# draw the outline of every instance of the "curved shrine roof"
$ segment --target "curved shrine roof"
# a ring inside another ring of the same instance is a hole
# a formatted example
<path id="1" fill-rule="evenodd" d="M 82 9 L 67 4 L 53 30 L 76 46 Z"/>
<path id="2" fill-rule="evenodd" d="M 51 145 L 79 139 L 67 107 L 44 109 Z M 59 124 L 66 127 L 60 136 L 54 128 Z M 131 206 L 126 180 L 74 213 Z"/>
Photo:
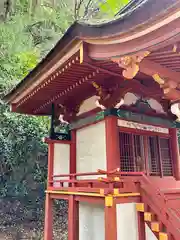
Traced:
<path id="1" fill-rule="evenodd" d="M 38 115 L 50 115 L 51 103 L 64 104 L 78 104 L 95 93 L 92 86 L 89 82 L 96 81 L 109 87 L 118 82 L 123 82 L 124 80 L 122 76 L 123 66 L 119 66 L 115 60 L 125 56 L 130 56 L 138 54 L 144 51 L 151 52 L 148 56 L 141 61 L 139 73 L 135 80 L 140 81 L 151 82 L 154 87 L 152 75 L 158 75 L 166 80 L 177 83 L 172 93 L 168 93 L 165 97 L 169 100 L 175 101 L 180 99 L 180 93 L 179 89 L 180 81 L 180 4 L 180 0 L 163 0 L 159 1 L 154 0 L 138 1 L 144 3 L 132 11 L 123 12 L 123 17 L 108 23 L 93 25 L 75 22 L 68 30 L 46 57 L 9 93 L 5 96 L 4 100 L 12 105 L 12 110 L 16 112 Z M 111 81 L 104 81 L 109 78 Z M 159 84 L 155 86 L 159 89 Z"/>

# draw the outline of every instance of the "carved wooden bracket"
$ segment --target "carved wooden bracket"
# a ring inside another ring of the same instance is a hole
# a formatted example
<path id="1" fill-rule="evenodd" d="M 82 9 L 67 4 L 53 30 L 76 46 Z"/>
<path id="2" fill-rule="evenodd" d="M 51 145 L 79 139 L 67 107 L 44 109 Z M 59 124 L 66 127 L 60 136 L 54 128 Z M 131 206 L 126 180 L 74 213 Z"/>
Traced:
<path id="1" fill-rule="evenodd" d="M 96 82 L 92 82 L 92 84 L 96 89 L 97 95 L 96 106 L 104 110 L 107 108 L 116 107 L 114 108 L 119 108 L 124 102 L 119 93 L 119 88 L 120 87 L 116 86 L 113 88 L 109 89 L 105 89 L 97 84 Z M 118 95 L 117 93 L 118 91 Z"/>
<path id="2" fill-rule="evenodd" d="M 116 108 L 120 108 L 124 103 L 124 97 L 126 93 L 131 92 L 136 92 L 136 89 L 142 96 L 146 97 L 153 98 L 158 100 L 163 93 L 162 92 L 160 89 L 149 89 L 143 85 L 138 81 L 133 79 L 132 81 L 126 81 L 122 82 L 121 86 L 119 85 L 116 86 L 112 89 L 104 89 L 101 87 L 96 83 L 93 84 L 98 91 L 97 92 L 97 100 L 96 104 L 98 108 L 99 107 L 103 110 L 107 108 L 112 108 L 112 107 Z"/>
<path id="3" fill-rule="evenodd" d="M 119 58 L 113 58 L 112 61 L 117 63 L 120 67 L 124 68 L 123 72 L 122 73 L 123 77 L 127 79 L 133 79 L 135 77 L 139 70 L 139 65 L 142 60 L 151 53 L 149 51 L 145 51 L 133 55 L 125 56 L 122 57 L 118 59 Z"/>
<path id="4" fill-rule="evenodd" d="M 76 116 L 79 111 L 80 105 L 70 106 L 65 106 L 61 104 L 60 103 L 56 109 L 55 114 L 55 125 L 58 125 L 60 122 L 66 124 L 70 124 L 68 123 L 74 120 Z"/>
<path id="5" fill-rule="evenodd" d="M 171 80 L 165 79 L 161 77 L 160 77 L 158 73 L 155 74 L 151 76 L 153 77 L 153 78 L 160 86 L 162 88 L 165 95 L 169 93 L 170 91 L 171 90 L 176 88 L 178 84 L 175 82 Z"/>

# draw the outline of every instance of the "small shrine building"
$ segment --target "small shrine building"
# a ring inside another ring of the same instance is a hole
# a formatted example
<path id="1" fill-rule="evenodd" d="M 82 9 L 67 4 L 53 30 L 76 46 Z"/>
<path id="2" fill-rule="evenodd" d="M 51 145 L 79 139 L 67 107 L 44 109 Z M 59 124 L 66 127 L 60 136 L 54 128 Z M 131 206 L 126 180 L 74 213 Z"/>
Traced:
<path id="1" fill-rule="evenodd" d="M 180 240 L 180 164 L 178 140 L 177 136 L 180 117 L 180 0 L 148 0 L 140 7 L 121 18 L 106 24 L 92 25 L 74 23 L 49 53 L 4 99 L 11 107 L 12 112 L 37 116 L 51 116 L 51 127 L 49 137 L 45 138 L 48 148 L 48 177 L 46 193 L 44 240 L 53 240 L 53 216 L 52 212 L 54 199 L 63 199 L 68 201 L 68 240 L 86 240 Z"/>

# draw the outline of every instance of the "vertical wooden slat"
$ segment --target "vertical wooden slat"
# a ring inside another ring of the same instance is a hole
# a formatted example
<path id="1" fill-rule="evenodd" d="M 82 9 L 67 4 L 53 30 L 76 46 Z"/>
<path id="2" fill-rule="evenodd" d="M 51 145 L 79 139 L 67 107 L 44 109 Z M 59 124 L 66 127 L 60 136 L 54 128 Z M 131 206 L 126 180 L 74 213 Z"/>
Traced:
<path id="1" fill-rule="evenodd" d="M 74 196 L 72 194 L 70 197 L 69 195 L 69 199 L 68 216 L 68 240 L 79 240 L 79 203 L 76 201 Z"/>
<path id="2" fill-rule="evenodd" d="M 149 163 L 148 150 L 148 137 L 147 136 L 143 136 L 144 148 L 144 155 L 145 165 L 144 163 L 145 167 L 145 171 L 148 176 L 150 175 Z"/>
<path id="3" fill-rule="evenodd" d="M 160 176 L 163 177 L 163 170 L 162 157 L 161 152 L 160 141 L 159 137 L 157 137 L 157 141 L 158 151 L 159 160 L 160 172 Z"/>
<path id="4" fill-rule="evenodd" d="M 177 179 L 175 180 L 180 180 L 180 165 L 179 148 L 178 141 L 177 130 L 176 128 L 172 128 L 170 129 L 171 143 L 171 150 L 173 161 L 174 177 Z"/>
<path id="5" fill-rule="evenodd" d="M 136 172 L 136 167 L 135 154 L 135 147 L 134 136 L 136 135 L 132 134 L 131 135 L 131 144 L 132 150 L 133 164 L 133 171 Z"/>

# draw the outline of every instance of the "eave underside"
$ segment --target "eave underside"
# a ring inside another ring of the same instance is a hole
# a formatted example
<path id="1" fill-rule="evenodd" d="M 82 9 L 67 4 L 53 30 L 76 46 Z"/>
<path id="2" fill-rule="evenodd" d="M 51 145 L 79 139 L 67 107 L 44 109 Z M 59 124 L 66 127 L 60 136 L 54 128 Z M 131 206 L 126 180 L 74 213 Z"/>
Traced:
<path id="1" fill-rule="evenodd" d="M 113 56 L 118 58 L 129 55 L 136 54 L 142 51 L 148 51 L 152 52 L 139 65 L 139 72 L 135 77 L 133 81 L 133 91 L 138 92 L 143 95 L 150 96 L 152 91 L 159 91 L 158 98 L 164 98 L 172 102 L 180 100 L 180 52 L 179 48 L 180 34 L 180 11 L 177 10 L 178 1 L 173 1 L 171 8 L 166 2 L 168 10 L 160 12 L 155 18 L 148 21 L 143 20 L 145 12 L 140 19 L 140 24 L 126 32 L 122 30 L 120 35 L 116 34 L 111 34 L 105 36 L 107 26 L 101 26 L 102 30 L 101 37 L 95 37 L 90 30 L 94 31 L 94 28 L 88 28 L 90 32 L 84 31 L 78 26 L 72 26 L 68 32 L 63 38 L 41 63 L 10 93 L 4 99 L 11 104 L 13 111 L 21 113 L 36 115 L 50 115 L 52 102 L 56 105 L 61 104 L 70 108 L 80 105 L 82 101 L 96 94 L 96 89 L 92 86 L 92 82 L 96 82 L 106 89 L 111 88 L 117 84 L 121 89 L 125 81 L 122 75 L 123 68 L 116 63 L 112 61 Z M 160 85 L 156 83 L 152 76 L 157 74 L 166 81 L 176 83 L 175 87 L 165 94 L 163 92 Z M 74 36 L 68 41 L 68 35 Z M 129 17 L 129 21 L 133 19 L 134 15 Z M 110 28 L 118 23 L 112 24 Z M 122 20 L 119 24 L 122 26 Z M 58 66 L 59 61 L 62 63 Z M 70 51 L 75 48 L 75 51 Z M 148 18 L 153 14 L 151 13 Z"/>

